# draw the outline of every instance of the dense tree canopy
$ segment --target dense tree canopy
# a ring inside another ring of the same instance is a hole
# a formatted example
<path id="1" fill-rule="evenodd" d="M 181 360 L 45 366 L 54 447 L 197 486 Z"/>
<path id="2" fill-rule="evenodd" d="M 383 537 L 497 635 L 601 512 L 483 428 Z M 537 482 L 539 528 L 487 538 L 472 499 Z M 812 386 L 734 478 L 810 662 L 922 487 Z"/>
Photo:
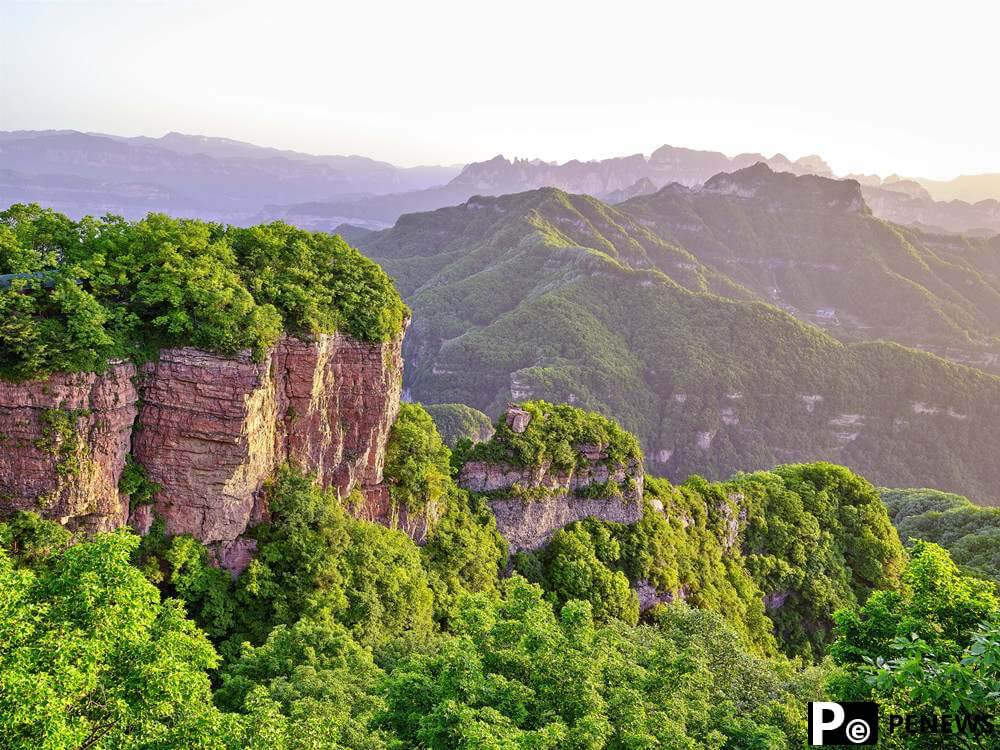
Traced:
<path id="1" fill-rule="evenodd" d="M 188 345 L 228 354 L 247 348 L 259 355 L 284 329 L 305 335 L 341 331 L 366 341 L 384 341 L 400 332 L 407 311 L 386 273 L 336 236 L 299 230 L 279 222 L 245 229 L 153 214 L 136 223 L 113 217 L 76 221 L 36 205 L 16 205 L 0 213 L 0 273 L 24 274 L 0 292 L 0 378 L 25 379 L 57 371 L 93 371 L 102 369 L 110 357 L 148 357 L 160 346 Z"/>
<path id="2" fill-rule="evenodd" d="M 928 489 L 893 490 L 884 488 L 881 493 L 900 536 L 904 543 L 920 540 L 934 542 L 948 549 L 955 561 L 967 572 L 988 578 L 1000 584 L 1000 507 L 979 507 L 964 497 Z"/>
<path id="3" fill-rule="evenodd" d="M 843 609 L 836 614 L 837 639 L 830 650 L 841 670 L 830 679 L 833 693 L 848 700 L 877 700 L 885 713 L 944 714 L 954 717 L 964 712 L 993 718 L 1000 701 L 1000 602 L 989 582 L 963 575 L 944 549 L 932 543 L 916 542 L 903 577 L 901 591 L 877 591 L 861 609 Z M 886 740 L 886 747 L 929 748 L 940 747 L 941 738 L 929 735 Z M 955 724 L 957 747 L 993 747 L 982 743 L 984 738 Z"/>

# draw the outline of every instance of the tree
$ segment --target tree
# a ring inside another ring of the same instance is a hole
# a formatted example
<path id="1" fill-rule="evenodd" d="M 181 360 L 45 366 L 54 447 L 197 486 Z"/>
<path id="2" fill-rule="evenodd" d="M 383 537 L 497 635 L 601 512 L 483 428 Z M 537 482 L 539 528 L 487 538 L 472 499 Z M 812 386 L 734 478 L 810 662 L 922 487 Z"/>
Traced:
<path id="1" fill-rule="evenodd" d="M 55 554 L 49 566 L 38 571 L 14 568 L 7 553 L 0 548 L 0 733 L 7 747 L 28 749 L 160 747 L 217 748 L 223 741 L 218 731 L 223 719 L 211 704 L 211 685 L 206 671 L 218 665 L 218 657 L 204 634 L 186 617 L 182 605 L 174 600 L 160 601 L 159 593 L 128 560 L 139 539 L 129 533 L 102 534 Z"/>
<path id="2" fill-rule="evenodd" d="M 916 542 L 904 573 L 902 591 L 877 591 L 860 610 L 842 610 L 835 615 L 837 639 L 830 650 L 841 671 L 831 679 L 831 692 L 845 699 L 876 700 L 887 713 L 969 712 L 993 715 L 1000 693 L 1000 605 L 989 582 L 963 575 L 944 549 L 933 543 Z M 896 739 L 896 747 L 937 747 L 940 740 L 935 737 Z M 960 747 L 979 747 L 972 732 L 963 732 Z"/>

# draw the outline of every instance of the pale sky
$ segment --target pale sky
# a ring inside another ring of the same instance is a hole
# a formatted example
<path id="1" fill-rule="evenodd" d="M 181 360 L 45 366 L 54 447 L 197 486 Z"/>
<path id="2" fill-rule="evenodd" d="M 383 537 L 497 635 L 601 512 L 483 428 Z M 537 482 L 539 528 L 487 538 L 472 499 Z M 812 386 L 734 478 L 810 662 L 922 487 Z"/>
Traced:
<path id="1" fill-rule="evenodd" d="M 562 161 L 650 152 L 662 144 L 738 152 L 820 153 L 841 174 L 860 171 L 948 178 L 961 173 L 1000 172 L 1000 57 L 997 52 L 1000 5 L 991 2 L 795 1 L 685 2 L 420 1 L 266 2 L 55 0 L 0 0 L 0 130 L 58 128 L 158 136 L 170 131 L 222 136 L 317 153 L 356 153 L 401 164 L 470 162 L 502 154 Z"/>

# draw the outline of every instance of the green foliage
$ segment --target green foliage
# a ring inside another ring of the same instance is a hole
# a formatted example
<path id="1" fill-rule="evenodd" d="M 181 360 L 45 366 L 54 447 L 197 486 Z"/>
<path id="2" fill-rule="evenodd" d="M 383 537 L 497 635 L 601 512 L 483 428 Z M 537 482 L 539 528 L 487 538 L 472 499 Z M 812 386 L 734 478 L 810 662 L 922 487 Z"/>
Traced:
<path id="1" fill-rule="evenodd" d="M 40 414 L 41 435 L 36 441 L 36 447 L 57 457 L 56 472 L 63 477 L 75 477 L 82 471 L 87 457 L 86 446 L 80 439 L 78 428 L 78 421 L 89 414 L 89 410 L 85 409 L 66 410 L 62 409 L 45 409 Z"/>
<path id="2" fill-rule="evenodd" d="M 844 343 L 771 304 L 769 290 L 787 279 L 808 279 L 795 291 L 802 313 L 836 303 L 814 300 L 833 287 L 851 301 L 838 306 L 842 319 L 856 310 L 861 323 L 902 327 L 941 337 L 996 336 L 1000 297 L 987 274 L 972 275 L 972 263 L 990 263 L 997 253 L 975 252 L 967 245 L 914 249 L 913 240 L 863 213 L 832 210 L 822 199 L 803 212 L 803 198 L 791 191 L 780 199 L 799 207 L 791 213 L 766 210 L 767 203 L 705 193 L 697 199 L 732 206 L 731 220 L 708 221 L 698 213 L 667 214 L 662 228 L 693 224 L 711 228 L 677 238 L 693 244 L 686 250 L 645 223 L 663 216 L 640 216 L 584 197 L 543 189 L 405 217 L 392 229 L 367 235 L 360 245 L 394 276 L 420 324 L 408 333 L 408 348 L 422 354 L 407 364 L 412 397 L 425 402 L 462 402 L 491 415 L 501 412 L 514 386 L 534 399 L 570 403 L 614 417 L 642 441 L 651 471 L 678 480 L 696 473 L 713 480 L 790 461 L 832 460 L 887 486 L 940 486 L 988 502 L 997 499 L 1000 475 L 992 450 L 1000 441 L 1000 378 L 891 343 Z M 830 247 L 830 226 L 845 234 Z M 740 264 L 736 245 L 754 260 Z M 836 424 L 858 415 L 855 428 Z M 827 268 L 832 261 L 842 265 L 841 274 Z M 873 294 L 869 278 L 882 279 Z M 938 411 L 915 412 L 919 403 Z M 656 200 L 674 201 L 669 190 Z M 975 288 L 977 304 L 964 295 Z M 712 246 L 694 246 L 696 236 Z"/>
<path id="3" fill-rule="evenodd" d="M 874 590 L 898 587 L 904 552 L 875 489 L 845 468 L 822 464 L 781 466 L 773 471 L 738 476 L 727 483 L 711 483 L 695 476 L 679 487 L 647 476 L 644 513 L 641 521 L 631 525 L 585 520 L 559 530 L 541 552 L 516 556 L 515 568 L 530 580 L 541 584 L 556 603 L 577 599 L 590 601 L 597 621 L 621 620 L 634 624 L 639 610 L 630 586 L 648 589 L 649 604 L 680 599 L 700 608 L 720 613 L 757 653 L 773 653 L 778 645 L 786 654 L 819 660 L 831 639 L 833 610 L 862 604 Z"/>
<path id="4" fill-rule="evenodd" d="M 272 701 L 284 719 L 280 724 L 292 745 L 298 748 L 348 748 L 360 750 L 377 750 L 387 747 L 383 733 L 369 728 L 372 718 L 385 707 L 379 690 L 384 674 L 373 662 L 371 652 L 354 640 L 348 630 L 332 620 L 327 612 L 315 618 L 304 618 L 290 626 L 278 625 L 261 646 L 244 645 L 239 658 L 224 669 L 221 686 L 215 695 L 216 704 L 228 711 L 247 711 L 262 692 Z"/>
<path id="5" fill-rule="evenodd" d="M 877 700 L 887 712 L 947 712 L 954 715 L 961 711 L 994 715 L 1000 682 L 1000 603 L 988 582 L 963 575 L 944 549 L 932 543 L 916 542 L 904 574 L 902 591 L 877 591 L 860 610 L 845 609 L 836 613 L 837 639 L 830 650 L 842 670 L 831 678 L 831 691 L 844 699 Z M 906 747 L 937 747 L 938 739 L 912 739 Z M 972 739 L 962 747 L 981 747 Z"/>
<path id="6" fill-rule="evenodd" d="M 708 651 L 680 627 L 594 627 L 588 604 L 573 601 L 556 613 L 537 588 L 516 577 L 508 582 L 503 601 L 475 595 L 464 600 L 453 628 L 455 635 L 400 660 L 387 678 L 385 698 L 387 706 L 378 724 L 396 734 L 401 747 L 466 748 L 626 748 L 637 747 L 790 748 L 802 745 L 804 735 L 800 709 L 782 675 L 764 662 L 746 664 L 752 669 L 740 670 L 738 654 L 729 655 L 730 671 L 713 673 L 712 664 L 727 657 Z M 728 632 L 717 620 L 705 628 L 710 638 Z M 674 622 L 685 622 L 686 616 L 678 613 Z"/>
<path id="7" fill-rule="evenodd" d="M 621 559 L 621 546 L 607 525 L 594 520 L 587 520 L 557 531 L 536 560 L 532 553 L 521 553 L 515 559 L 515 568 L 529 579 L 539 583 L 555 602 L 564 604 L 571 600 L 589 601 L 595 622 L 604 623 L 619 620 L 631 625 L 637 624 L 639 613 L 639 601 L 622 571 L 613 569 Z"/>
<path id="8" fill-rule="evenodd" d="M 451 452 L 442 440 L 431 417 L 420 404 L 403 403 L 389 436 L 385 457 L 384 478 L 389 485 L 391 501 L 397 506 L 404 508 L 411 514 L 423 514 L 432 524 L 440 513 L 451 485 L 450 468 Z"/>
<path id="9" fill-rule="evenodd" d="M 907 544 L 918 539 L 936 543 L 948 549 L 955 562 L 966 572 L 991 579 L 1000 585 L 1000 507 L 986 508 L 977 506 L 964 497 L 928 489 L 914 489 L 900 490 L 884 489 L 880 491 L 902 540 Z"/>
<path id="10" fill-rule="evenodd" d="M 293 623 L 301 617 L 324 610 L 364 641 L 377 642 L 408 630 L 424 632 L 431 628 L 433 607 L 431 589 L 416 546 L 403 533 L 348 516 L 333 493 L 321 490 L 313 480 L 288 467 L 282 469 L 268 490 L 267 502 L 272 521 L 253 530 L 258 541 L 257 556 L 236 583 L 238 644 L 243 637 L 260 644 L 274 625 Z"/>
<path id="11" fill-rule="evenodd" d="M 473 443 L 481 442 L 490 438 L 493 433 L 493 424 L 489 417 L 480 411 L 464 404 L 451 403 L 449 404 L 428 404 L 424 407 L 433 419 L 438 430 L 446 444 L 454 449 L 460 439 L 466 439 Z"/>
<path id="12" fill-rule="evenodd" d="M 130 452 L 126 457 L 125 465 L 118 486 L 119 492 L 129 497 L 130 510 L 134 510 L 138 505 L 149 505 L 153 503 L 155 494 L 160 490 L 160 486 L 150 480 L 144 468 L 134 458 Z"/>
<path id="13" fill-rule="evenodd" d="M 57 523 L 43 519 L 34 512 L 17 511 L 7 521 L 0 523 L 0 548 L 5 549 L 14 563 L 31 568 L 43 567 L 51 558 L 64 550 L 71 544 L 73 537 L 69 531 Z"/>
<path id="14" fill-rule="evenodd" d="M 217 657 L 206 637 L 186 618 L 178 601 L 161 601 L 155 588 L 128 561 L 138 541 L 133 535 L 104 534 L 55 554 L 51 564 L 40 572 L 13 568 L 7 554 L 0 550 L 0 733 L 7 748 L 36 748 L 219 747 L 215 732 L 218 717 L 211 704 L 210 682 L 205 670 L 217 665 Z"/>
<path id="15" fill-rule="evenodd" d="M 904 552 L 876 490 L 864 479 L 841 467 L 823 463 L 782 467 L 737 478 L 733 483 L 748 511 L 743 543 L 747 568 L 762 591 L 776 594 L 783 602 L 768 609 L 778 637 L 787 652 L 808 656 L 822 654 L 830 639 L 832 611 L 864 603 L 874 590 L 897 587 L 904 560 Z"/>
<path id="16" fill-rule="evenodd" d="M 550 404 L 543 401 L 527 401 L 519 405 L 532 417 L 522 433 L 513 432 L 503 416 L 496 422 L 494 436 L 488 441 L 474 446 L 468 454 L 469 460 L 510 463 L 517 466 L 538 466 L 548 462 L 554 469 L 567 471 L 588 460 L 579 451 L 579 446 L 590 445 L 604 451 L 605 457 L 601 461 L 610 465 L 619 465 L 642 459 L 642 453 L 637 439 L 613 421 L 595 412 L 588 412 L 567 404 Z"/>
<path id="17" fill-rule="evenodd" d="M 168 569 L 166 579 L 170 592 L 185 603 L 188 612 L 209 637 L 218 639 L 229 633 L 234 623 L 235 603 L 232 593 L 232 583 L 228 574 L 217 567 L 210 565 L 208 551 L 199 541 L 188 535 L 172 537 L 163 555 Z"/>
<path id="18" fill-rule="evenodd" d="M 281 223 L 244 229 L 153 214 L 133 224 L 116 217 L 72 221 L 48 209 L 18 205 L 0 213 L 0 271 L 30 274 L 0 292 L 0 377 L 21 381 L 57 371 L 100 371 L 110 357 L 150 358 L 160 346 L 189 345 L 226 354 L 249 348 L 258 356 L 285 330 L 304 335 L 342 331 L 364 341 L 386 341 L 401 332 L 407 311 L 384 272 L 337 237 L 295 229 Z"/>
<path id="19" fill-rule="evenodd" d="M 499 591 L 499 577 L 507 558 L 506 542 L 496 529 L 496 519 L 481 499 L 471 497 L 466 492 L 453 488 L 445 511 L 428 535 L 420 551 L 422 563 L 426 571 L 434 597 L 435 618 L 444 625 L 454 616 L 458 598 L 467 593 L 483 593 L 494 594 Z"/>

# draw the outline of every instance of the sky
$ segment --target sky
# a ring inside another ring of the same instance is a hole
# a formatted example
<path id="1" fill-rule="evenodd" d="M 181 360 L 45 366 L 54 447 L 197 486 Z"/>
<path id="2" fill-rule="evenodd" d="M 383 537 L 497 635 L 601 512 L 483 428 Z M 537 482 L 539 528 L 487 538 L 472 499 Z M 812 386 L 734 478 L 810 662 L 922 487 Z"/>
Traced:
<path id="1" fill-rule="evenodd" d="M 1000 106 L 996 36 L 1000 23 L 1000 4 L 983 2 L 922 3 L 918 0 L 685 2 L 448 1 L 258 2 L 79 0 L 0 0 L 0 130 L 54 128 L 156 137 L 170 131 L 225 137 L 315 153 L 361 154 L 403 165 L 468 163 L 497 155 L 562 161 L 648 153 L 663 144 L 741 153 L 821 154 L 839 175 L 855 172 L 946 178 L 969 173 L 1000 172 Z"/>

